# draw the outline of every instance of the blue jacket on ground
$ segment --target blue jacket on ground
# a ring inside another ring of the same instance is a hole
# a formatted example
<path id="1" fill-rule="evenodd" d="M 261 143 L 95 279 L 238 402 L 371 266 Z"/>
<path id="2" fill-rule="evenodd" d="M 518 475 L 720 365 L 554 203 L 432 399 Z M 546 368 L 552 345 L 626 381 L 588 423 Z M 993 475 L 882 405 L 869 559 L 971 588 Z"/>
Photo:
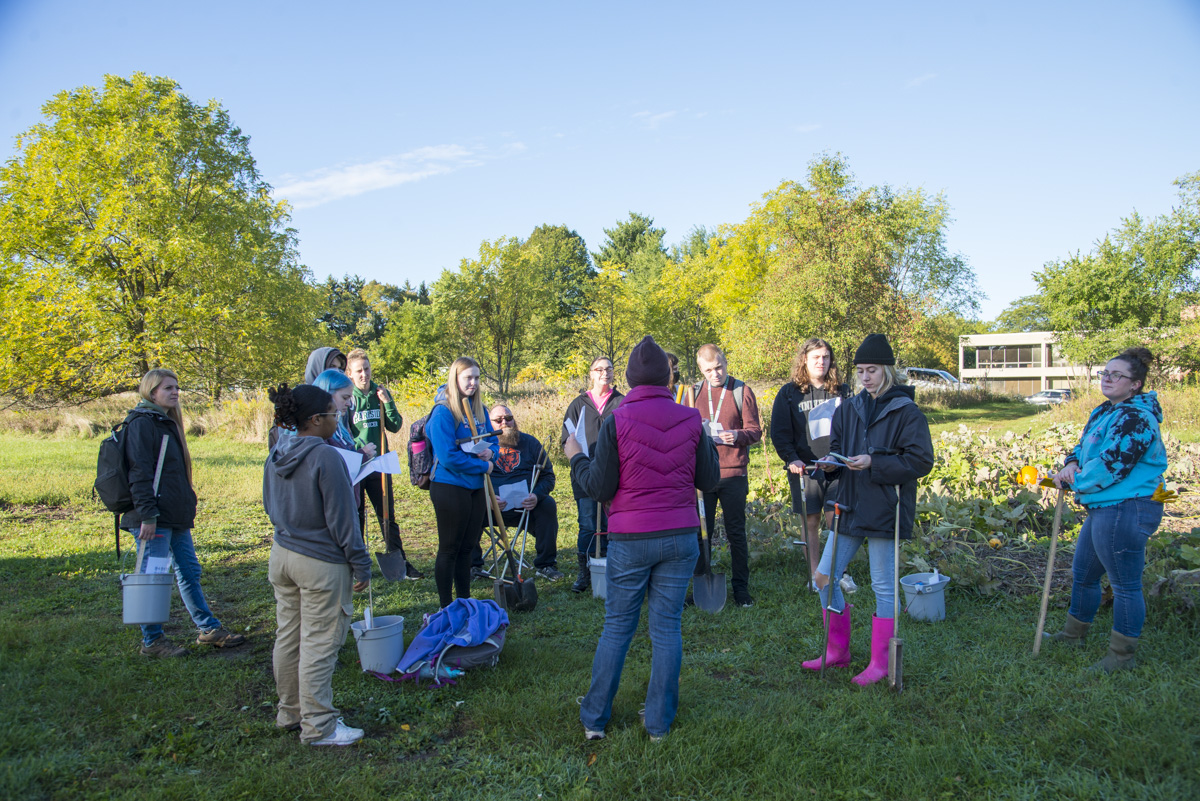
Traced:
<path id="1" fill-rule="evenodd" d="M 475 434 L 467 420 L 456 424 L 454 416 L 446 405 L 438 404 L 434 409 L 426 425 L 426 435 L 432 445 L 436 460 L 431 477 L 431 481 L 454 485 L 472 490 L 484 487 L 483 475 L 487 472 L 487 462 L 463 451 L 455 441 Z M 486 411 L 480 422 L 489 433 L 494 430 Z M 495 438 L 489 440 L 494 457 L 499 451 Z"/>
<path id="2" fill-rule="evenodd" d="M 1160 484 L 1167 465 L 1167 459 L 1159 428 L 1162 418 L 1162 411 L 1155 392 L 1141 392 L 1120 403 L 1105 402 L 1093 410 L 1084 429 L 1080 442 L 1067 457 L 1066 463 L 1076 462 L 1080 467 L 1072 486 L 1080 503 L 1089 508 L 1112 506 L 1128 499 L 1150 497 Z"/>
<path id="3" fill-rule="evenodd" d="M 427 617 L 427 624 L 416 636 L 410 644 L 397 667 L 397 671 L 402 674 L 417 672 L 423 665 L 431 664 L 450 646 L 476 646 L 486 641 L 496 630 L 509 624 L 507 613 L 494 602 L 467 598 L 458 598 L 445 608 Z"/>

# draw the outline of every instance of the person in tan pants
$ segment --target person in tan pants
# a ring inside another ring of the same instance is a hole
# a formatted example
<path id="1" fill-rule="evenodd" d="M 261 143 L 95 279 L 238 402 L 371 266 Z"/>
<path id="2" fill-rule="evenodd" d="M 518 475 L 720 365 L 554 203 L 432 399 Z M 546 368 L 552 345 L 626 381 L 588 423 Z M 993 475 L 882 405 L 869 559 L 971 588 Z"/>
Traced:
<path id="1" fill-rule="evenodd" d="M 355 502 L 347 468 L 339 453 L 325 442 L 337 427 L 337 415 L 330 394 L 307 384 L 289 390 L 286 384 L 269 392 L 276 409 L 276 424 L 296 430 L 298 434 L 274 448 L 264 469 L 264 506 L 276 530 L 269 560 L 269 575 L 277 602 L 277 630 L 273 666 L 279 700 L 276 725 L 285 730 L 300 730 L 302 742 L 315 746 L 352 744 L 363 737 L 363 730 L 346 726 L 333 702 L 332 675 L 353 614 L 352 592 L 368 588 L 371 564 L 358 525 Z"/>

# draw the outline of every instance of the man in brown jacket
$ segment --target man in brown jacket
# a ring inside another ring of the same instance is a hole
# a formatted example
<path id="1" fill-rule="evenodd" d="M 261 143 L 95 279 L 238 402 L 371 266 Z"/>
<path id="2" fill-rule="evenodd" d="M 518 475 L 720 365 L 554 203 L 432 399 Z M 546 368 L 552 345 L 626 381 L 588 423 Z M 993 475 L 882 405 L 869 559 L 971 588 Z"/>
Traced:
<path id="1" fill-rule="evenodd" d="M 717 502 L 721 505 L 732 564 L 732 584 L 735 603 L 746 608 L 753 606 L 753 600 L 749 592 L 748 548 L 745 530 L 745 507 L 748 490 L 749 448 L 760 441 L 762 436 L 756 399 L 751 389 L 742 382 L 729 376 L 725 356 L 717 346 L 705 343 L 697 352 L 697 365 L 705 379 L 695 386 L 695 404 L 705 422 L 706 431 L 716 445 L 719 458 L 721 479 L 715 490 L 703 494 L 706 524 L 711 533 L 715 524 Z M 698 561 L 697 574 L 705 567 Z"/>

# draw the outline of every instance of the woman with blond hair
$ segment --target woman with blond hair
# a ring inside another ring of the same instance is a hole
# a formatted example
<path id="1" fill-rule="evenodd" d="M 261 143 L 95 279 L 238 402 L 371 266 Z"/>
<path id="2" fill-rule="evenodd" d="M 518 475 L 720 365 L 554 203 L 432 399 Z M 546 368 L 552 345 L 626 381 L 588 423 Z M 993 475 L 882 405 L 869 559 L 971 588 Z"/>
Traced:
<path id="1" fill-rule="evenodd" d="M 179 399 L 179 387 L 176 373 L 166 369 L 151 369 L 140 381 L 139 392 L 143 400 L 127 415 L 124 436 L 124 449 L 134 507 L 122 517 L 121 526 L 135 535 L 143 552 L 140 561 L 144 568 L 149 557 L 170 558 L 176 575 L 180 596 L 199 632 L 196 643 L 220 647 L 232 647 L 244 643 L 244 636 L 226 630 L 210 609 L 200 585 L 201 568 L 196 555 L 191 531 L 196 513 L 197 499 L 192 482 L 192 466 Z M 187 650 L 165 638 L 161 624 L 142 625 L 142 655 L 159 657 L 183 656 Z"/>
<path id="2" fill-rule="evenodd" d="M 435 457 L 430 486 L 430 493 L 436 516 L 439 542 L 435 565 L 435 579 L 441 608 L 448 606 L 455 598 L 470 598 L 471 553 L 481 537 L 485 512 L 484 476 L 491 472 L 498 447 L 495 440 L 486 440 L 492 445 L 478 454 L 465 452 L 457 441 L 479 433 L 477 426 L 489 432 L 494 430 L 481 401 L 479 364 L 471 357 L 460 357 L 450 366 L 445 388 L 447 396 L 435 405 L 425 429 Z M 469 402 L 471 419 L 464 416 L 464 399 Z"/>
<path id="3" fill-rule="evenodd" d="M 854 355 L 856 378 L 863 389 L 839 407 L 832 421 L 829 453 L 845 456 L 843 464 L 821 462 L 822 469 L 840 477 L 836 501 L 842 511 L 837 538 L 836 561 L 833 565 L 833 537 L 826 545 L 815 575 L 826 617 L 828 647 L 825 655 L 802 663 L 804 668 L 843 667 L 850 665 L 851 613 L 838 581 L 829 578 L 842 575 L 858 550 L 866 544 L 876 610 L 872 618 L 870 661 L 866 668 L 851 680 L 861 687 L 878 681 L 887 675 L 888 644 L 894 632 L 899 603 L 895 593 L 895 537 L 911 539 L 915 516 L 917 481 L 932 470 L 934 455 L 928 422 L 914 401 L 914 392 L 895 368 L 896 359 L 885 334 L 869 334 Z"/>
<path id="4" fill-rule="evenodd" d="M 802 514 L 801 488 L 804 484 L 803 498 L 807 513 L 807 529 L 806 552 L 810 560 L 815 560 L 819 553 L 820 542 L 819 531 L 824 518 L 827 523 L 832 518 L 832 506 L 822 515 L 827 500 L 831 505 L 837 494 L 837 478 L 829 478 L 821 471 L 803 483 L 801 475 L 805 467 L 828 454 L 833 413 L 850 394 L 848 385 L 843 383 L 834 359 L 832 346 L 825 340 L 815 337 L 807 340 L 798 348 L 792 364 L 790 381 L 779 390 L 774 401 L 771 420 L 771 440 L 779 456 L 785 464 L 791 492 L 793 514 Z"/>

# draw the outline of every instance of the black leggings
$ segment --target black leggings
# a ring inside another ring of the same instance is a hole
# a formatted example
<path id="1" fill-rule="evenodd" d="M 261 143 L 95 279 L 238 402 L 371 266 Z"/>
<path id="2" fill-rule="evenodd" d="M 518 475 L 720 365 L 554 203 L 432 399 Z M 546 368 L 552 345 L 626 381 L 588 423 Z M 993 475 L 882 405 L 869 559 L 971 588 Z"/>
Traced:
<path id="1" fill-rule="evenodd" d="M 441 607 L 447 606 L 453 601 L 452 589 L 459 598 L 470 598 L 471 564 L 471 552 L 479 543 L 485 512 L 485 489 L 471 490 L 442 482 L 431 482 L 430 492 L 436 518 L 439 542 L 435 566 L 435 579 Z"/>

